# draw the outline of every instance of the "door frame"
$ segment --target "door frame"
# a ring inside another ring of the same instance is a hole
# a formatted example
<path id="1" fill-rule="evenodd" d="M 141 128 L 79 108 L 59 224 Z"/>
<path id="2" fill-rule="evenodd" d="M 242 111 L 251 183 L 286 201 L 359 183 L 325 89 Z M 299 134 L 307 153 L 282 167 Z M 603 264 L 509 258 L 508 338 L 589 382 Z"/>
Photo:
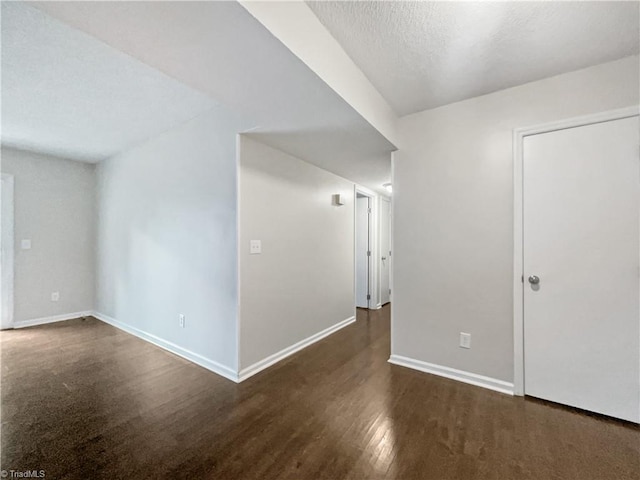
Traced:
<path id="1" fill-rule="evenodd" d="M 633 106 L 624 108 L 591 114 L 533 126 L 514 129 L 513 134 L 513 180 L 514 194 L 513 291 L 513 314 L 514 322 L 513 326 L 514 344 L 514 395 L 524 396 L 524 379 L 525 375 L 524 354 L 524 244 L 523 229 L 524 225 L 523 206 L 523 146 L 524 138 L 528 136 L 627 118 L 640 115 L 640 106 Z"/>
<path id="2" fill-rule="evenodd" d="M 382 202 L 387 202 L 389 205 L 389 217 L 387 222 L 388 230 L 387 235 L 388 233 L 389 252 L 392 252 L 392 228 L 391 224 L 392 210 L 392 198 L 380 195 L 378 198 L 379 213 L 378 218 L 378 227 L 379 255 L 376 260 L 379 262 L 378 277 L 378 302 L 375 308 L 380 308 L 383 306 L 382 301 L 382 258 L 383 252 L 381 251 L 382 237 L 383 234 L 382 229 Z M 389 302 L 391 302 L 391 282 L 392 260 L 391 253 L 389 253 L 387 259 L 389 267 L 388 268 L 389 277 L 388 284 L 390 292 L 389 295 Z"/>
<path id="3" fill-rule="evenodd" d="M 7 325 L 2 324 L 0 319 L 0 328 L 13 328 L 14 322 L 14 261 L 15 257 L 14 248 L 14 176 L 2 172 L 1 177 L 2 182 L 9 190 L 9 202 L 8 206 L 2 205 L 2 199 L 0 195 L 0 212 L 8 212 L 10 218 L 9 225 L 9 230 L 6 234 L 9 239 L 8 245 L 3 245 L 2 250 L 8 262 L 2 262 L 2 275 L 0 275 L 0 304 L 2 304 L 2 313 L 7 312 L 8 316 Z M 4 269 L 8 269 L 7 277 L 10 279 L 8 285 L 4 285 L 2 277 L 5 273 Z M 7 305 L 3 304 L 5 289 L 7 290 Z M 5 233 L 1 231 L 1 225 L 0 224 L 0 233 Z"/>
<path id="4" fill-rule="evenodd" d="M 377 306 L 379 298 L 377 294 L 378 290 L 377 274 L 378 274 L 377 262 L 373 261 L 376 257 L 378 253 L 377 231 L 378 225 L 377 219 L 378 213 L 378 196 L 374 191 L 356 184 L 354 187 L 354 268 L 354 288 L 353 295 L 355 308 L 357 308 L 357 287 L 356 283 L 357 279 L 357 267 L 356 263 L 357 249 L 357 233 L 356 229 L 357 219 L 357 206 L 356 201 L 358 194 L 368 197 L 371 211 L 369 215 L 368 229 L 369 247 L 371 254 L 369 258 L 368 279 L 368 293 L 370 297 L 368 301 L 368 309 L 372 309 L 381 308 Z"/>

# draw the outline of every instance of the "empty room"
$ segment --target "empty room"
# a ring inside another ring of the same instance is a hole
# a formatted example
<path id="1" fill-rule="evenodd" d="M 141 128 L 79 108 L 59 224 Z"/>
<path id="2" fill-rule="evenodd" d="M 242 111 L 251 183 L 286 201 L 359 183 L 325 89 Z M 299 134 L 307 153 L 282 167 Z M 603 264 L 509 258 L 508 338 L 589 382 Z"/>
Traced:
<path id="1" fill-rule="evenodd" d="M 581 479 L 638 479 L 640 473 L 640 2 L 632 1 L 121 1 L 1 1 L 0 474 L 1 478 L 90 479 Z"/>

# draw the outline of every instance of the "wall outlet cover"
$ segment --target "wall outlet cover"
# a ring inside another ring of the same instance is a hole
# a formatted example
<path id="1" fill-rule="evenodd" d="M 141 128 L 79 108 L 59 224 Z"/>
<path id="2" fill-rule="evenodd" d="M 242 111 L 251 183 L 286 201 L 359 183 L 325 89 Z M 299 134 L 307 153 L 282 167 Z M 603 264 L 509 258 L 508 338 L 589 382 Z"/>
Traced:
<path id="1" fill-rule="evenodd" d="M 250 254 L 261 254 L 261 240 L 251 240 L 250 243 Z"/>

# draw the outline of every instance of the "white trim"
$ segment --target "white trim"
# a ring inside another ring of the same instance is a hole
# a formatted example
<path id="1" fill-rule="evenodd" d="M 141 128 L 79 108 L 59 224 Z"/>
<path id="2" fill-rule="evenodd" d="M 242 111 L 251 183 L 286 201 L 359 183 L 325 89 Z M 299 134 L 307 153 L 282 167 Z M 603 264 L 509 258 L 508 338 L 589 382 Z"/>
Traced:
<path id="1" fill-rule="evenodd" d="M 514 384 L 489 377 L 425 362 L 397 355 L 391 355 L 388 363 L 432 374 L 488 389 L 509 395 L 513 395 Z"/>
<path id="2" fill-rule="evenodd" d="M 234 370 L 221 364 L 189 350 L 183 348 L 171 342 L 162 339 L 154 335 L 124 323 L 107 315 L 93 311 L 90 315 L 101 321 L 155 345 L 167 351 L 185 359 L 230 380 L 238 383 L 238 375 Z"/>
<path id="3" fill-rule="evenodd" d="M 523 137 L 537 134 L 544 133 L 594 124 L 599 123 L 627 118 L 640 115 L 640 106 L 631 106 L 623 108 L 581 116 L 569 118 L 557 121 L 526 127 L 516 129 L 513 131 Z"/>
<path id="4" fill-rule="evenodd" d="M 241 282 L 241 254 L 243 246 L 241 244 L 241 223 L 243 210 L 241 202 L 242 193 L 241 189 L 242 161 L 242 134 L 237 132 L 236 137 L 236 209 L 235 221 L 236 221 L 236 310 L 236 320 L 235 324 L 236 328 L 235 344 L 236 348 L 236 363 L 234 367 L 236 377 L 241 361 L 241 327 L 242 323 L 241 308 L 242 303 L 241 298 L 242 285 Z"/>
<path id="5" fill-rule="evenodd" d="M 278 362 L 311 345 L 356 321 L 355 316 L 352 316 L 330 327 L 307 338 L 259 361 L 248 367 L 241 370 L 239 374 L 239 381 L 241 382 L 245 380 Z"/>
<path id="6" fill-rule="evenodd" d="M 382 219 L 382 211 L 381 202 L 385 201 L 389 203 L 389 216 L 387 224 L 389 231 L 388 233 L 389 237 L 389 251 L 392 252 L 392 225 L 391 221 L 392 213 L 392 202 L 390 197 L 381 196 L 379 197 L 378 226 L 378 267 L 378 300 L 377 309 L 382 307 L 384 305 L 381 301 L 382 297 L 382 291 L 381 287 L 382 281 L 382 257 L 384 254 L 381 250 L 381 244 L 382 232 L 381 228 L 382 224 L 381 217 Z M 389 280 L 388 282 L 389 290 L 391 290 L 392 257 L 390 254 L 386 256 L 389 263 L 388 273 L 389 271 Z M 391 293 L 389 293 L 389 301 L 384 303 L 391 303 Z"/>
<path id="7" fill-rule="evenodd" d="M 0 209 L 4 215 L 8 215 L 9 219 L 8 223 L 9 227 L 6 236 L 9 239 L 7 245 L 2 245 L 2 252 L 5 258 L 2 262 L 2 276 L 7 276 L 9 280 L 8 285 L 2 285 L 2 278 L 0 278 L 0 303 L 2 312 L 7 314 L 6 324 L 3 325 L 0 320 L 0 328 L 14 328 L 14 264 L 15 260 L 14 237 L 14 176 L 10 174 L 2 173 L 1 178 L 6 184 L 10 192 L 8 206 L 2 207 L 1 205 L 2 201 L 0 197 Z M 7 304 L 2 304 L 5 299 Z M 7 298 L 3 298 L 5 293 Z"/>
<path id="8" fill-rule="evenodd" d="M 524 358 L 524 294 L 523 229 L 524 225 L 523 210 L 523 142 L 525 137 L 533 135 L 609 121 L 632 117 L 640 115 L 640 108 L 635 106 L 576 117 L 529 127 L 514 129 L 513 134 L 513 160 L 514 204 L 514 247 L 513 268 L 514 346 L 514 395 L 524 396 L 524 377 L 525 373 Z"/>
<path id="9" fill-rule="evenodd" d="M 395 261 L 390 262 L 390 276 L 389 283 L 391 291 L 390 298 L 391 305 L 390 310 L 390 345 L 391 355 L 395 350 L 394 343 L 396 327 L 395 318 L 395 310 L 396 304 L 393 300 L 393 296 L 395 291 L 394 280 Z M 395 222 L 396 214 L 395 209 L 396 201 L 392 199 L 390 207 L 391 207 L 390 230 L 390 247 L 393 257 L 396 253 L 394 248 L 395 242 Z M 395 182 L 396 174 L 395 175 L 396 163 L 398 160 L 398 151 L 395 151 L 390 154 L 391 160 L 391 177 L 392 189 L 395 189 L 396 195 L 397 197 L 397 190 Z"/>
<path id="10" fill-rule="evenodd" d="M 79 312 L 71 313 L 38 318 L 27 320 L 18 321 L 14 322 L 13 327 L 15 329 L 17 329 L 35 326 L 53 323 L 75 319 L 83 317 L 91 316 L 93 312 L 91 311 L 83 311 Z"/>
<path id="11" fill-rule="evenodd" d="M 354 189 L 354 289 L 353 293 L 354 299 L 354 306 L 357 306 L 357 292 L 356 288 L 357 270 L 356 258 L 357 252 L 357 234 L 356 229 L 357 207 L 357 195 L 360 194 L 369 198 L 369 207 L 371 211 L 368 224 L 369 233 L 369 249 L 371 253 L 369 264 L 368 281 L 369 292 L 370 297 L 367 308 L 373 310 L 372 305 L 377 305 L 379 298 L 378 293 L 379 289 L 378 282 L 378 263 L 379 259 L 378 248 L 378 235 L 379 195 L 374 191 L 362 186 L 355 184 Z"/>

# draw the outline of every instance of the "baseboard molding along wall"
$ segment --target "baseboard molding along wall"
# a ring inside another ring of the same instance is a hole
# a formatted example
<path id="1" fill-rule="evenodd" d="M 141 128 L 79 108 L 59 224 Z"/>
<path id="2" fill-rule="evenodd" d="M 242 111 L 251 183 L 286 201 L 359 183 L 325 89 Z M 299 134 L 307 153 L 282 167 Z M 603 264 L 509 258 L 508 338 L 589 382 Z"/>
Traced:
<path id="1" fill-rule="evenodd" d="M 390 355 L 389 363 L 436 375 L 492 390 L 509 395 L 514 395 L 514 384 L 500 380 L 472 373 L 422 361 L 398 355 Z"/>
<path id="2" fill-rule="evenodd" d="M 13 328 L 23 328 L 91 316 L 103 322 L 146 341 L 237 383 L 247 379 L 280 361 L 336 332 L 356 321 L 355 316 L 350 317 L 328 328 L 261 360 L 237 373 L 232 369 L 196 353 L 181 347 L 171 342 L 162 339 L 154 335 L 122 322 L 114 318 L 96 311 L 86 311 L 14 322 Z"/>
<path id="3" fill-rule="evenodd" d="M 34 326 L 52 323 L 74 319 L 84 317 L 91 316 L 93 312 L 91 311 L 81 311 L 83 312 L 78 312 L 58 315 L 27 320 L 17 321 L 13 322 L 13 328 L 17 329 Z"/>
<path id="4" fill-rule="evenodd" d="M 297 352 L 317 342 L 356 321 L 355 316 L 352 316 L 330 327 L 307 338 L 259 361 L 248 367 L 241 370 L 239 374 L 239 381 L 241 382 L 262 371 Z"/>
<path id="5" fill-rule="evenodd" d="M 234 370 L 221 364 L 189 350 L 183 348 L 171 342 L 162 339 L 154 335 L 124 323 L 116 319 L 101 313 L 93 311 L 90 315 L 103 322 L 113 326 L 125 332 L 135 336 L 196 364 L 228 379 L 238 383 L 238 375 Z"/>

